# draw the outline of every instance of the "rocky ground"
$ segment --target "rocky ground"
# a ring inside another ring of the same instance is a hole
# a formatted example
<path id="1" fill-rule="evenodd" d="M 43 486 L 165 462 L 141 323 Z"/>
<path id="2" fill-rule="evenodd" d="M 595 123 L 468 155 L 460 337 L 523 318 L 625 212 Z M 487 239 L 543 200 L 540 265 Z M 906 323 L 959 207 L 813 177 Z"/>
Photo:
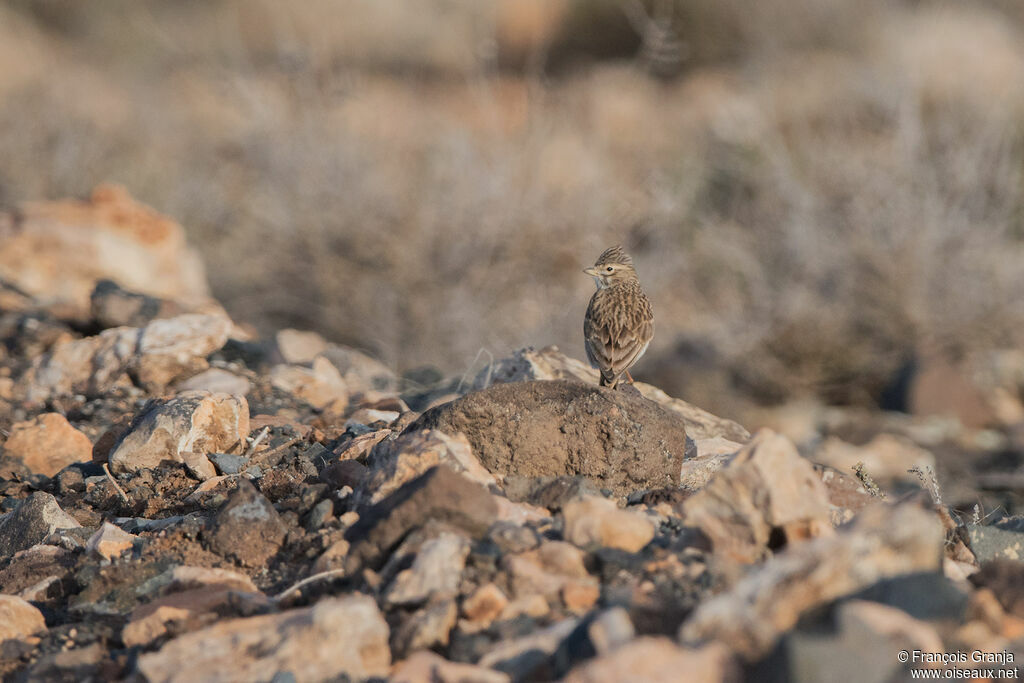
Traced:
<path id="1" fill-rule="evenodd" d="M 1024 525 L 1021 518 L 944 501 L 950 458 L 921 447 L 928 425 L 908 424 L 857 439 L 850 415 L 798 446 L 778 431 L 747 429 L 641 383 L 614 391 L 598 387 L 593 370 L 553 348 L 523 350 L 473 376 L 418 385 L 357 351 L 293 329 L 257 340 L 212 301 L 178 227 L 112 188 L 101 188 L 90 201 L 37 205 L 0 217 L 0 430 L 0 672 L 9 680 L 394 680 L 398 681 L 905 680 L 908 668 L 1016 670 L 1024 655 Z M 1022 429 L 1009 393 L 1003 427 L 963 433 L 988 469 L 961 465 L 966 478 L 1000 477 L 1012 492 Z M 964 654 L 967 661 L 900 663 L 899 651 Z M 1002 510 L 1016 512 L 1019 501 L 1006 493 Z"/>

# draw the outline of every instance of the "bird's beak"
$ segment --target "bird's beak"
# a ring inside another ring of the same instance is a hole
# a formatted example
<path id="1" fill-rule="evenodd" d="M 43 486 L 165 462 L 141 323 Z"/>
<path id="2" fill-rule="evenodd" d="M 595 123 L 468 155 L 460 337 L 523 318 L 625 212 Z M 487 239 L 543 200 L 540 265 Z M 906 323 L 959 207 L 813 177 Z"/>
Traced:
<path id="1" fill-rule="evenodd" d="M 590 267 L 583 269 L 583 272 L 588 275 L 595 277 L 599 275 L 599 270 L 595 267 Z"/>

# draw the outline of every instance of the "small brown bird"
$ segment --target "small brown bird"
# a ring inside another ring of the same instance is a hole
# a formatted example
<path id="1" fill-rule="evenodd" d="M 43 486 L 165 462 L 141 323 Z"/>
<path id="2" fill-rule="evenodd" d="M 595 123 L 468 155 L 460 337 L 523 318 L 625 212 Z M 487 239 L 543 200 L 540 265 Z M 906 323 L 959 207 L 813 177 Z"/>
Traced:
<path id="1" fill-rule="evenodd" d="M 620 246 L 615 246 L 602 253 L 593 267 L 583 270 L 595 279 L 597 290 L 591 299 L 584 320 L 585 349 L 590 363 L 601 372 L 600 385 L 615 388 L 621 375 L 625 373 L 631 384 L 633 380 L 627 371 L 645 352 L 653 336 L 653 316 L 650 303 L 641 286 L 631 259 Z"/>

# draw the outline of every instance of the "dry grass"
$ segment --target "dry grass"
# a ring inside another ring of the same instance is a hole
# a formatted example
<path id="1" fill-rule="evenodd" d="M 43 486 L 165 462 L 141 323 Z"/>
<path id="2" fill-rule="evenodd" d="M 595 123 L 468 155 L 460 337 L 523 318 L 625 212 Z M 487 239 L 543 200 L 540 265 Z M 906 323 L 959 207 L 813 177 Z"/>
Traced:
<path id="1" fill-rule="evenodd" d="M 654 302 L 658 328 L 646 377 L 712 406 L 725 404 L 721 392 L 737 390 L 762 402 L 815 392 L 835 402 L 871 403 L 907 356 L 924 344 L 963 352 L 1024 342 L 1024 231 L 1021 226 L 1024 63 L 1022 22 L 994 5 L 955 6 L 845 0 L 757 3 L 676 1 L 672 24 L 685 45 L 682 75 L 671 81 L 651 80 L 630 60 L 569 69 L 599 43 L 606 52 L 637 50 L 636 34 L 608 24 L 615 3 L 566 3 L 563 11 L 508 19 L 509 4 L 463 1 L 422 4 L 370 1 L 283 6 L 277 3 L 107 3 L 102 7 L 20 0 L 0 6 L 1 46 L 12 31 L 27 62 L 0 61 L 0 200 L 84 194 L 98 181 L 113 179 L 183 223 L 206 258 L 214 291 L 236 317 L 269 329 L 287 325 L 310 328 L 371 351 L 402 369 L 428 362 L 461 373 L 483 347 L 498 356 L 519 345 L 556 343 L 581 356 L 581 316 L 592 286 L 579 270 L 612 242 L 627 243 Z M 714 350 L 699 361 L 720 370 L 720 380 L 699 383 L 707 368 L 687 366 L 676 348 L 689 339 Z M 525 72 L 495 69 L 513 51 Z"/>

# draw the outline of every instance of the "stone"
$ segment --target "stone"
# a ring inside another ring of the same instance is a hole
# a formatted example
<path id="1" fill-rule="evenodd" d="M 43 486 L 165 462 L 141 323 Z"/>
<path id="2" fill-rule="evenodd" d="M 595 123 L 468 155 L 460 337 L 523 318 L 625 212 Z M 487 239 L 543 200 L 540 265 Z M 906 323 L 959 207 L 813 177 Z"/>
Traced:
<path id="1" fill-rule="evenodd" d="M 360 408 L 352 413 L 346 421 L 346 427 L 353 424 L 370 425 L 379 422 L 383 422 L 389 425 L 399 418 L 401 413 L 397 411 L 382 410 L 367 408 Z"/>
<path id="2" fill-rule="evenodd" d="M 616 650 L 635 638 L 637 633 L 626 609 L 622 607 L 614 607 L 602 611 L 580 625 L 585 629 L 587 639 L 595 654 L 602 655 Z"/>
<path id="3" fill-rule="evenodd" d="M 247 378 L 220 368 L 211 368 L 176 383 L 175 388 L 177 392 L 202 391 L 213 393 L 221 393 L 239 396 L 246 396 L 251 390 L 251 383 Z"/>
<path id="4" fill-rule="evenodd" d="M 207 367 L 206 357 L 224 345 L 232 328 L 232 322 L 223 314 L 185 314 L 174 318 L 156 320 L 141 328 L 118 327 L 106 330 L 95 336 L 65 341 L 54 346 L 50 351 L 36 359 L 22 380 L 26 397 L 33 401 L 45 401 L 54 397 L 81 394 L 92 397 L 101 395 L 116 387 L 130 385 L 133 380 L 152 393 L 160 392 L 178 377 L 199 372 Z"/>
<path id="5" fill-rule="evenodd" d="M 234 559 L 246 566 L 253 567 L 261 566 L 279 550 L 287 533 L 287 528 L 270 502 L 246 479 L 239 478 L 237 487 L 217 514 L 208 540 L 212 550 L 222 556 Z"/>
<path id="6" fill-rule="evenodd" d="M 512 501 L 525 502 L 555 512 L 560 512 L 568 502 L 586 496 L 600 496 L 601 492 L 593 481 L 581 476 L 568 476 L 528 478 L 517 475 L 510 475 L 504 478 L 503 486 L 506 494 Z"/>
<path id="7" fill-rule="evenodd" d="M 361 511 L 359 520 L 346 531 L 345 538 L 352 546 L 346 558 L 346 567 L 354 570 L 363 563 L 375 565 L 412 530 L 420 527 L 429 521 L 449 525 L 467 532 L 472 537 L 481 537 L 495 521 L 497 512 L 493 497 L 485 489 L 444 465 L 433 468 L 409 482 L 380 502 Z"/>
<path id="8" fill-rule="evenodd" d="M 274 335 L 275 349 L 282 362 L 289 364 L 305 364 L 312 363 L 315 358 L 327 350 L 328 344 L 318 333 L 310 331 L 302 331 L 288 328 L 280 330 Z"/>
<path id="9" fill-rule="evenodd" d="M 206 367 L 206 356 L 224 346 L 233 327 L 231 320 L 223 315 L 187 314 L 168 319 L 156 320 L 141 328 L 136 351 L 137 359 L 130 367 L 139 385 L 154 393 L 169 385 L 189 370 Z"/>
<path id="10" fill-rule="evenodd" d="M 76 553 L 53 545 L 37 544 L 25 550 L 17 552 L 0 572 L 0 593 L 9 594 L 16 594 L 25 599 L 38 602 L 45 602 L 50 596 L 51 588 L 59 588 L 59 583 L 71 572 L 76 560 Z M 64 597 L 58 593 L 57 597 Z"/>
<path id="11" fill-rule="evenodd" d="M 917 476 L 907 470 L 915 467 L 935 469 L 936 462 L 934 456 L 904 437 L 888 434 L 879 434 L 864 446 L 856 446 L 846 443 L 835 437 L 827 438 L 810 458 L 815 462 L 832 467 L 844 473 L 851 473 L 858 462 L 862 462 L 865 470 L 875 482 L 884 488 L 891 488 L 900 483 L 914 485 L 918 483 Z"/>
<path id="12" fill-rule="evenodd" d="M 245 466 L 249 463 L 249 458 L 242 455 L 223 453 L 210 453 L 207 457 L 209 461 L 213 464 L 218 472 L 223 475 L 234 475 L 240 473 Z"/>
<path id="13" fill-rule="evenodd" d="M 971 548 L 980 563 L 984 563 L 998 559 L 1006 559 L 1019 561 L 1024 560 L 1024 519 L 1019 517 L 1000 520 L 986 525 L 969 523 L 967 527 Z"/>
<path id="14" fill-rule="evenodd" d="M 567 541 L 584 548 L 595 545 L 619 549 L 628 552 L 638 552 L 653 539 L 656 531 L 655 523 L 640 513 L 621 509 L 613 502 L 607 499 L 589 496 L 585 498 L 567 503 L 563 509 L 564 521 L 563 535 Z"/>
<path id="15" fill-rule="evenodd" d="M 369 356 L 355 349 L 334 344 L 330 344 L 323 355 L 338 369 L 350 391 L 354 394 L 367 394 L 374 391 L 390 392 L 398 389 L 398 377 L 390 368 Z"/>
<path id="16" fill-rule="evenodd" d="M 720 640 L 749 661 L 757 660 L 771 650 L 780 634 L 792 628 L 806 611 L 842 596 L 854 593 L 886 579 L 914 573 L 940 571 L 944 533 L 937 516 L 912 502 L 896 506 L 880 505 L 864 509 L 848 527 L 833 535 L 790 547 L 747 574 L 730 589 L 701 603 L 680 629 L 680 638 L 691 643 Z"/>
<path id="17" fill-rule="evenodd" d="M 368 455 L 376 445 L 393 434 L 392 430 L 388 429 L 373 431 L 358 436 L 335 450 L 339 460 L 344 461 L 354 460 Z"/>
<path id="18" fill-rule="evenodd" d="M 75 519 L 63 511 L 53 496 L 44 492 L 35 492 L 30 495 L 11 512 L 0 517 L 0 561 L 19 551 L 27 549 L 41 542 L 51 534 L 59 530 L 80 528 L 81 526 Z"/>
<path id="19" fill-rule="evenodd" d="M 728 464 L 734 458 L 736 454 L 720 454 L 699 455 L 685 460 L 682 464 L 680 470 L 680 488 L 686 491 L 698 491 L 705 487 L 714 475 Z"/>
<path id="20" fill-rule="evenodd" d="M 980 570 L 969 578 L 970 583 L 981 589 L 990 589 L 1005 611 L 1019 618 L 1024 619 L 1024 563 L 1003 558 L 990 560 L 983 565 Z"/>
<path id="21" fill-rule="evenodd" d="M 121 327 L 140 327 L 159 317 L 171 317 L 186 311 L 172 302 L 165 302 L 156 297 L 123 289 L 114 280 L 100 279 L 96 284 L 90 296 L 90 317 L 93 323 L 102 329 Z"/>
<path id="22" fill-rule="evenodd" d="M 560 593 L 561 600 L 570 613 L 581 614 L 590 610 L 596 603 L 600 596 L 600 587 L 595 583 L 587 583 L 571 581 L 562 586 Z"/>
<path id="23" fill-rule="evenodd" d="M 524 616 L 536 619 L 544 618 L 550 614 L 551 608 L 547 600 L 541 595 L 533 594 L 517 598 L 511 601 L 502 611 L 497 620 L 498 621 L 512 620 Z"/>
<path id="24" fill-rule="evenodd" d="M 42 613 L 36 608 L 21 598 L 13 595 L 0 595 L 0 642 L 10 639 L 24 639 L 46 630 L 46 624 Z"/>
<path id="25" fill-rule="evenodd" d="M 316 531 L 321 528 L 334 517 L 334 505 L 332 501 L 328 499 L 324 499 L 315 504 L 309 513 L 305 527 L 307 531 Z"/>
<path id="26" fill-rule="evenodd" d="M 92 444 L 87 436 L 73 427 L 64 416 L 58 413 L 44 413 L 31 420 L 15 423 L 10 429 L 10 435 L 3 447 L 4 456 L 13 457 L 21 461 L 31 472 L 48 477 L 53 477 L 66 466 L 76 463 L 91 461 Z"/>
<path id="27" fill-rule="evenodd" d="M 902 679 L 906 668 L 894 657 L 865 657 L 866 653 L 895 653 L 901 650 L 940 653 L 946 651 L 943 642 L 933 626 L 910 616 L 901 610 L 886 605 L 860 600 L 850 600 L 838 606 L 834 620 L 834 629 L 825 630 L 816 625 L 797 629 L 785 637 L 782 647 L 786 655 L 786 680 L 809 683 L 825 680 L 852 680 L 879 683 Z"/>
<path id="28" fill-rule="evenodd" d="M 563 679 L 567 683 L 613 683 L 618 681 L 637 680 L 653 683 L 672 683 L 676 681 L 700 681 L 710 683 L 737 683 L 743 679 L 740 669 L 724 644 L 712 643 L 696 649 L 681 648 L 666 637 L 642 636 L 608 653 L 577 666 Z"/>
<path id="29" fill-rule="evenodd" d="M 449 434 L 464 433 L 478 459 L 491 473 L 501 476 L 516 474 L 528 477 L 571 475 L 582 475 L 622 497 L 638 489 L 677 486 L 685 450 L 686 432 L 677 414 L 628 391 L 619 391 L 568 380 L 552 380 L 499 384 L 428 411 L 406 430 L 436 429 Z"/>
<path id="30" fill-rule="evenodd" d="M 466 618 L 478 625 L 484 627 L 489 626 L 502 612 L 509 603 L 508 599 L 498 586 L 493 583 L 489 583 L 480 587 L 471 595 L 464 600 L 462 606 L 462 611 Z"/>
<path id="31" fill-rule="evenodd" d="M 695 439 L 695 445 L 698 457 L 728 456 L 737 453 L 741 448 L 743 444 L 718 436 L 709 438 Z"/>
<path id="32" fill-rule="evenodd" d="M 42 656 L 25 672 L 26 680 L 53 681 L 78 681 L 95 680 L 101 677 L 101 670 L 100 666 L 107 654 L 102 645 L 97 642 L 90 645 L 50 653 Z"/>
<path id="33" fill-rule="evenodd" d="M 454 599 L 449 598 L 428 604 L 415 612 L 393 632 L 391 643 L 393 652 L 398 656 L 404 656 L 412 651 L 446 646 L 449 642 L 450 633 L 457 620 L 457 609 Z"/>
<path id="34" fill-rule="evenodd" d="M 109 454 L 110 468 L 116 473 L 133 472 L 145 469 L 156 469 L 162 461 L 186 462 L 185 453 L 205 454 L 212 452 L 222 452 L 245 443 L 249 430 L 249 412 L 245 398 L 226 394 L 211 394 L 203 392 L 187 392 L 171 399 L 151 402 L 135 418 Z"/>
<path id="35" fill-rule="evenodd" d="M 497 508 L 497 519 L 502 522 L 506 522 L 520 526 L 530 523 L 542 523 L 550 519 L 550 512 L 546 509 L 524 503 L 513 502 L 502 496 L 495 494 L 493 495 Z"/>
<path id="36" fill-rule="evenodd" d="M 317 357 L 312 363 L 311 367 L 283 364 L 275 366 L 270 373 L 271 384 L 278 389 L 290 393 L 308 403 L 314 408 L 320 410 L 330 409 L 334 413 L 342 413 L 347 408 L 349 392 L 348 387 L 338 370 L 325 358 Z"/>
<path id="37" fill-rule="evenodd" d="M 557 347 L 551 346 L 538 350 L 527 348 L 518 350 L 509 358 L 501 359 L 477 375 L 472 388 L 477 391 L 493 384 L 537 380 L 575 379 L 588 384 L 596 385 L 598 381 L 598 372 L 582 361 L 567 356 L 559 351 Z M 736 422 L 718 417 L 680 399 L 671 397 L 655 387 L 641 382 L 637 382 L 632 385 L 647 399 L 655 402 L 676 413 L 683 418 L 687 434 L 694 440 L 710 439 L 720 437 L 739 443 L 747 441 L 750 436 L 749 432 Z"/>
<path id="38" fill-rule="evenodd" d="M 124 552 L 132 548 L 133 544 L 138 537 L 128 533 L 108 522 L 104 522 L 100 529 L 95 532 L 89 539 L 86 545 L 86 550 L 103 559 L 109 561 L 119 556 Z"/>
<path id="39" fill-rule="evenodd" d="M 350 549 L 350 545 L 348 541 L 341 539 L 329 545 L 317 559 L 312 568 L 312 573 L 317 573 L 339 569 L 344 569 L 344 563 Z"/>
<path id="40" fill-rule="evenodd" d="M 830 503 L 833 508 L 833 525 L 837 526 L 850 520 L 854 514 L 878 499 L 871 495 L 853 472 L 844 473 L 833 468 L 821 465 L 815 465 L 815 470 L 825 486 Z"/>
<path id="41" fill-rule="evenodd" d="M 705 487 L 683 502 L 685 524 L 698 528 L 709 538 L 716 553 L 740 562 L 754 562 L 762 558 L 767 551 L 770 542 L 776 545 L 832 533 L 830 507 L 826 490 L 810 462 L 801 457 L 787 438 L 763 429 L 721 470 L 715 474 Z"/>
<path id="42" fill-rule="evenodd" d="M 506 674 L 472 664 L 451 662 L 428 650 L 420 650 L 412 654 L 407 658 L 395 665 L 388 678 L 394 683 L 510 683 L 510 677 Z"/>
<path id="43" fill-rule="evenodd" d="M 453 437 L 436 430 L 426 430 L 418 432 L 406 432 L 393 441 L 386 441 L 375 447 L 367 459 L 368 472 L 361 480 L 357 495 L 359 501 L 379 502 L 403 485 L 433 467 L 444 464 L 468 479 L 484 486 L 496 485 L 495 479 L 477 460 L 467 439 L 461 433 Z"/>
<path id="44" fill-rule="evenodd" d="M 217 476 L 216 468 L 205 454 L 191 451 L 183 451 L 178 454 L 181 460 L 188 470 L 191 475 L 197 479 L 204 482 L 212 479 Z"/>
<path id="45" fill-rule="evenodd" d="M 567 589 L 571 592 L 579 587 L 597 586 L 597 580 L 589 575 L 584 564 L 584 555 L 579 549 L 568 543 L 560 541 L 545 541 L 537 549 L 518 554 L 506 555 L 501 559 L 501 566 L 509 575 L 510 581 L 515 597 L 520 598 L 532 595 L 540 595 L 552 604 L 559 603 Z"/>
<path id="46" fill-rule="evenodd" d="M 45 304 L 68 304 L 84 319 L 90 310 L 90 298 L 97 280 L 106 278 L 134 291 L 195 306 L 209 304 L 209 291 L 199 253 L 188 247 L 182 227 L 169 218 L 132 199 L 122 186 L 105 184 L 96 187 L 89 199 L 23 203 L 11 216 L 12 220 L 0 232 L 4 248 L 0 255 L 0 277 Z"/>
<path id="47" fill-rule="evenodd" d="M 249 576 L 228 569 L 203 567 L 186 565 L 177 565 L 168 570 L 165 582 L 161 582 L 163 594 L 211 586 L 217 586 L 237 591 L 254 593 L 259 592 Z"/>
<path id="48" fill-rule="evenodd" d="M 547 627 L 518 638 L 500 641 L 480 658 L 478 665 L 509 674 L 514 681 L 535 680 L 554 680 L 555 665 L 552 659 L 564 639 L 570 635 L 579 623 L 579 618 L 566 618 Z"/>
<path id="49" fill-rule="evenodd" d="M 208 627 L 182 635 L 163 645 L 158 651 L 141 655 L 137 665 L 139 673 L 154 683 L 166 683 L 202 680 L 267 680 L 270 672 L 287 673 L 297 682 L 347 678 L 357 680 L 388 675 L 390 666 L 389 629 L 373 599 L 362 594 L 338 598 L 323 598 L 313 606 L 266 615 L 219 621 Z"/>
<path id="50" fill-rule="evenodd" d="M 440 596 L 450 597 L 457 593 L 461 576 L 470 548 L 469 542 L 464 536 L 449 532 L 442 532 L 438 537 L 425 541 L 416 555 L 411 567 L 398 573 L 384 595 L 385 604 L 390 606 L 418 604 Z"/>
<path id="51" fill-rule="evenodd" d="M 237 589 L 214 583 L 204 586 L 168 592 L 164 595 L 134 609 L 122 631 L 122 641 L 126 647 L 145 646 L 169 633 L 180 634 L 205 625 L 219 618 L 218 610 L 225 610 L 240 599 Z M 265 606 L 269 606 L 269 601 L 255 591 L 249 599 L 255 598 Z"/>
<path id="52" fill-rule="evenodd" d="M 354 460 L 344 460 L 330 464 L 319 473 L 319 479 L 333 488 L 338 489 L 347 486 L 353 489 L 360 487 L 369 470 L 365 465 Z"/>

